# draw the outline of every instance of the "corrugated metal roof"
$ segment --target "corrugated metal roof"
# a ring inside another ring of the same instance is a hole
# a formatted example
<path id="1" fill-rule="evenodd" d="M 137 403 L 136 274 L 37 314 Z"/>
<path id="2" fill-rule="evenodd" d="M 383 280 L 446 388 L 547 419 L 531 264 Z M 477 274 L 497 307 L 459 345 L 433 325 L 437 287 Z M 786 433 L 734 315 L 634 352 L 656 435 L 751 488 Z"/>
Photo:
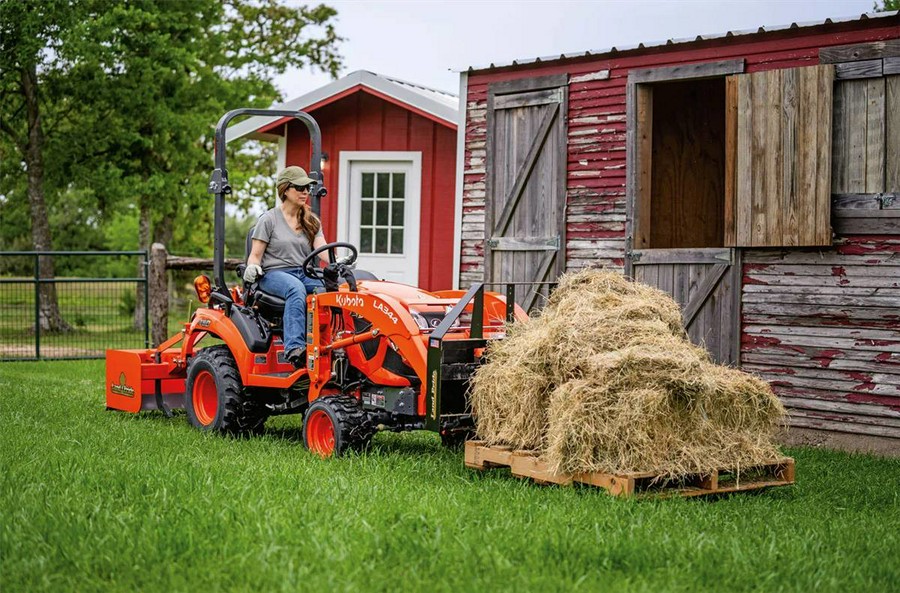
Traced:
<path id="1" fill-rule="evenodd" d="M 690 38 L 669 39 L 664 41 L 644 42 L 627 46 L 614 46 L 609 48 L 590 50 L 582 52 L 515 60 L 507 63 L 492 63 L 480 66 L 470 66 L 456 71 L 465 72 L 526 65 L 561 60 L 604 55 L 643 49 L 668 46 L 749 35 L 833 24 L 894 17 L 898 15 L 900 11 L 890 11 L 877 13 L 865 13 L 857 17 L 835 18 L 828 18 L 823 21 L 792 23 L 788 25 L 768 26 L 762 26 L 756 29 L 751 29 L 736 31 L 728 31 L 724 33 L 698 35 Z"/>

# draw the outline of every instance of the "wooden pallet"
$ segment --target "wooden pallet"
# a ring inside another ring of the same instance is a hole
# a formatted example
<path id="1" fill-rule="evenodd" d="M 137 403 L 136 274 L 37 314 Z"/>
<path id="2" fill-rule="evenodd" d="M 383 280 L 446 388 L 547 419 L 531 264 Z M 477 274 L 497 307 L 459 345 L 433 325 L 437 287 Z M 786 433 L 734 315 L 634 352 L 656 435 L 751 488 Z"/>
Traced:
<path id="1" fill-rule="evenodd" d="M 623 497 L 636 496 L 680 496 L 685 497 L 728 493 L 794 484 L 795 478 L 794 459 L 785 457 L 771 464 L 742 470 L 739 476 L 728 470 L 719 470 L 709 474 L 696 474 L 684 476 L 676 480 L 659 480 L 657 474 L 642 472 L 611 474 L 599 472 L 589 472 L 573 474 L 559 474 L 551 472 L 547 463 L 541 461 L 535 451 L 517 450 L 502 446 L 488 446 L 482 441 L 467 441 L 465 449 L 465 463 L 467 467 L 480 470 L 496 467 L 509 467 L 514 476 L 531 479 L 538 483 L 549 483 L 568 486 L 576 482 L 604 488 L 610 495 Z"/>

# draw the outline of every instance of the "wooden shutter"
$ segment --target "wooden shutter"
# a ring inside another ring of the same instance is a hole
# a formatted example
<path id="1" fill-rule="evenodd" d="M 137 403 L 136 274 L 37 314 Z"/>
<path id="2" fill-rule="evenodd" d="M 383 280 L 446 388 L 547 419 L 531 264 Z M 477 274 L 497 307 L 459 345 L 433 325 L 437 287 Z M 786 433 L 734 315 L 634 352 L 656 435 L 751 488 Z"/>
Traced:
<path id="1" fill-rule="evenodd" d="M 489 88 L 487 116 L 487 157 L 485 234 L 485 277 L 487 282 L 551 282 L 564 268 L 564 256 L 567 77 L 562 75 L 491 84 Z M 545 288 L 517 291 L 517 301 L 528 311 L 538 300 L 538 294 L 547 292 Z"/>
<path id="2" fill-rule="evenodd" d="M 771 246 L 830 246 L 832 241 L 830 222 L 833 65 L 816 66 L 760 72 L 729 77 L 726 88 L 727 110 L 726 218 L 725 241 L 728 246 L 754 247 Z"/>
<path id="3" fill-rule="evenodd" d="M 867 194 L 887 192 L 900 192 L 900 74 L 889 77 L 839 81 L 835 85 L 833 125 L 834 129 L 833 139 L 832 194 Z"/>

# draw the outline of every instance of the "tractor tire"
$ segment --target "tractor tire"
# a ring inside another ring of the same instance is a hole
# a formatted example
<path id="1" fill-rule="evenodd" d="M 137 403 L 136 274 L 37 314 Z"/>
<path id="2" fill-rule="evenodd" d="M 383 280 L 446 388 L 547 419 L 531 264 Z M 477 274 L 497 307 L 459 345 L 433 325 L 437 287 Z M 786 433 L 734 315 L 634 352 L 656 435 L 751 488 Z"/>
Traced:
<path id="1" fill-rule="evenodd" d="M 190 363 L 187 374 L 184 404 L 189 422 L 200 430 L 226 433 L 234 435 L 260 433 L 267 417 L 253 401 L 248 399 L 234 358 L 227 346 L 219 345 L 205 348 L 199 351 Z"/>
<path id="2" fill-rule="evenodd" d="M 367 446 L 373 434 L 367 416 L 356 399 L 346 395 L 337 395 L 318 398 L 310 404 L 304 416 L 303 427 L 303 442 L 309 450 L 324 458 L 340 456 L 350 450 L 360 450 Z"/>

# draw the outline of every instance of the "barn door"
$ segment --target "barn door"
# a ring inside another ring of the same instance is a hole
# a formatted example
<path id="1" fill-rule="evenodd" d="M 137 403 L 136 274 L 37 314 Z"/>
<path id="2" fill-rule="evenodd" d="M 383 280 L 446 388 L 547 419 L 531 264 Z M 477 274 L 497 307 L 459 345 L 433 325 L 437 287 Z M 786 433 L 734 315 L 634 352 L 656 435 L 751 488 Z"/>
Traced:
<path id="1" fill-rule="evenodd" d="M 489 88 L 487 108 L 485 249 L 485 281 L 491 283 L 553 281 L 564 269 L 565 179 L 566 147 L 567 77 L 562 75 L 491 84 Z M 516 291 L 516 301 L 527 310 L 540 306 L 547 291 L 546 287 L 523 287 Z"/>
<path id="2" fill-rule="evenodd" d="M 692 342 L 704 345 L 717 363 L 735 365 L 739 364 L 740 310 L 740 290 L 741 270 L 739 249 L 699 249 L 637 250 L 631 252 L 630 257 L 635 280 L 655 287 L 671 295 L 681 307 L 684 325 Z"/>

